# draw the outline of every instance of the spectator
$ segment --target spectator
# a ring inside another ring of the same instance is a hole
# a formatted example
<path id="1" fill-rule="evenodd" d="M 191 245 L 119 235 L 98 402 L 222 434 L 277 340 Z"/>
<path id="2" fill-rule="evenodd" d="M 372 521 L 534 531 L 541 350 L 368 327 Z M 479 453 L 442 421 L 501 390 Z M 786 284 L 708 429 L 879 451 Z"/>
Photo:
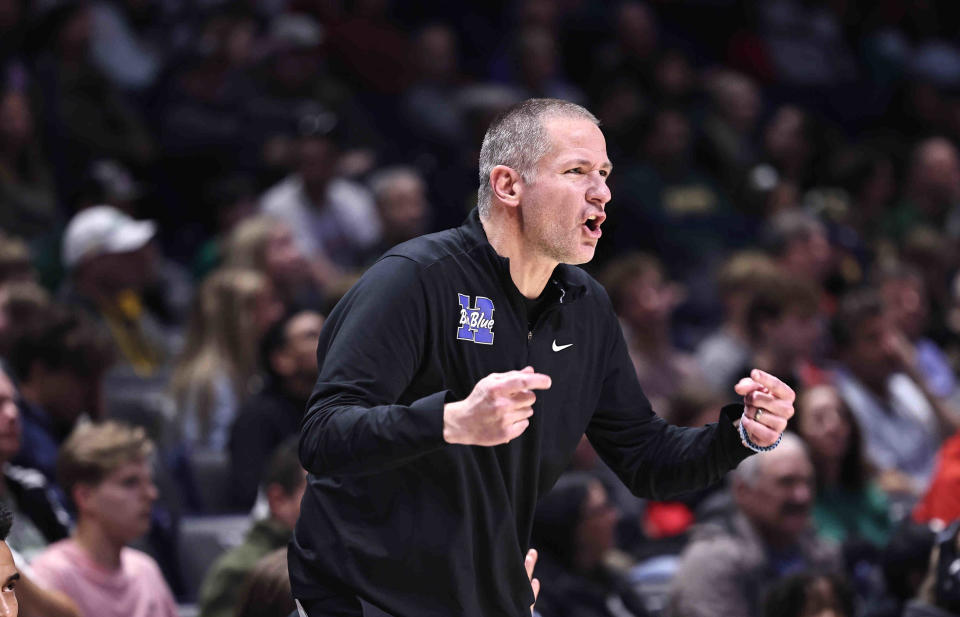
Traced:
<path id="1" fill-rule="evenodd" d="M 837 575 L 806 572 L 787 577 L 773 586 L 768 593 L 764 603 L 763 617 L 855 617 L 854 594 L 845 580 Z"/>
<path id="2" fill-rule="evenodd" d="M 815 364 L 818 345 L 821 341 L 822 323 L 819 307 L 819 289 L 805 279 L 791 276 L 784 272 L 781 278 L 770 282 L 754 294 L 748 304 L 746 321 L 751 343 L 751 356 L 744 365 L 747 371 L 754 367 L 779 375 L 781 379 L 797 392 L 803 387 L 823 382 L 827 376 Z"/>
<path id="3" fill-rule="evenodd" d="M 67 226 L 63 239 L 63 261 L 68 273 L 68 279 L 60 295 L 66 303 L 80 307 L 97 320 L 111 336 L 118 351 L 122 369 L 144 378 L 160 372 L 167 364 L 173 351 L 157 317 L 146 308 L 143 301 L 143 292 L 155 277 L 157 266 L 156 253 L 147 247 L 157 231 L 154 221 L 138 221 L 110 206 L 102 205 L 86 209 L 75 215 Z"/>
<path id="4" fill-rule="evenodd" d="M 61 194 L 70 195 L 79 187 L 80 175 L 95 158 L 108 157 L 135 167 L 151 164 L 156 154 L 155 147 L 142 118 L 91 61 L 92 16 L 90 6 L 84 3 L 67 2 L 55 6 L 43 13 L 39 49 L 43 50 L 36 64 L 36 74 L 44 104 L 43 115 L 45 125 L 43 134 L 47 141 L 47 150 L 53 156 Z"/>
<path id="5" fill-rule="evenodd" d="M 536 609 L 544 617 L 613 617 L 608 606 L 612 602 L 618 602 L 625 606 L 625 615 L 646 615 L 641 601 L 626 582 L 625 567 L 612 567 L 616 560 L 609 558 L 614 550 L 615 530 L 619 512 L 607 498 L 607 493 L 600 481 L 582 471 L 561 477 L 551 491 L 543 497 L 537 508 L 533 527 L 532 546 L 538 547 L 538 575 L 552 584 L 544 587 L 537 600 Z"/>
<path id="6" fill-rule="evenodd" d="M 36 275 L 31 260 L 30 250 L 26 243 L 20 238 L 7 235 L 0 229 L 0 287 L 13 282 L 28 282 L 35 281 Z"/>
<path id="7" fill-rule="evenodd" d="M 183 352 L 176 364 L 171 380 L 171 388 L 182 433 L 189 449 L 225 450 L 229 431 L 241 403 L 255 390 L 257 371 L 257 351 L 262 337 L 283 311 L 267 278 L 257 272 L 239 269 L 223 269 L 212 274 L 201 286 L 195 299 Z"/>
<path id="8" fill-rule="evenodd" d="M 938 535 L 931 557 L 929 570 L 916 598 L 905 607 L 903 617 L 957 617 L 960 613 L 960 595 L 958 591 L 960 584 L 960 573 L 956 567 L 960 546 L 960 521 L 955 521 Z"/>
<path id="9" fill-rule="evenodd" d="M 80 314 L 59 310 L 51 310 L 39 318 L 32 328 L 19 332 L 13 342 L 9 363 L 18 381 L 21 397 L 18 405 L 23 428 L 20 452 L 12 461 L 16 464 L 40 471 L 50 483 L 55 482 L 55 468 L 58 449 L 83 415 L 97 420 L 103 416 L 103 377 L 113 361 L 113 352 L 108 340 Z"/>
<path id="10" fill-rule="evenodd" d="M 249 218 L 236 224 L 226 241 L 224 265 L 233 268 L 248 268 L 261 273 L 269 279 L 282 303 L 289 310 L 299 306 L 317 307 L 321 303 L 322 287 L 322 276 L 305 257 L 296 243 L 294 233 L 286 223 L 268 216 L 261 215 Z"/>
<path id="11" fill-rule="evenodd" d="M 84 617 L 176 617 L 178 613 L 173 597 L 158 567 L 151 557 L 126 545 L 144 534 L 149 527 L 151 507 L 157 495 L 149 463 L 154 447 L 141 430 L 110 422 L 98 425 L 86 424 L 79 426 L 64 444 L 57 465 L 58 478 L 76 507 L 77 525 L 70 538 L 54 543 L 31 564 L 38 581 L 65 593 L 77 603 Z"/>
<path id="12" fill-rule="evenodd" d="M 311 311 L 299 311 L 287 315 L 269 329 L 260 346 L 260 361 L 267 375 L 264 388 L 243 403 L 230 430 L 231 482 L 237 508 L 247 509 L 253 505 L 257 486 L 270 455 L 278 445 L 288 437 L 299 434 L 300 423 L 317 375 L 317 344 L 324 319 L 321 314 Z"/>
<path id="13" fill-rule="evenodd" d="M 821 541 L 810 531 L 810 515 L 814 493 L 813 467 L 803 442 L 792 433 L 786 433 L 776 450 L 755 455 L 742 462 L 734 473 L 732 491 L 736 507 L 731 519 L 718 523 L 704 523 L 697 529 L 683 554 L 679 568 L 673 582 L 671 603 L 675 614 L 691 617 L 723 615 L 727 617 L 760 616 L 762 599 L 768 587 L 780 578 L 807 569 L 834 571 L 840 568 L 839 555 L 833 547 Z"/>
<path id="14" fill-rule="evenodd" d="M 17 394 L 13 384 L 6 372 L 0 367 L 0 470 L 0 504 L 15 515 L 15 520 L 6 537 L 6 543 L 28 561 L 34 557 L 50 543 L 66 538 L 70 522 L 70 518 L 44 476 L 36 470 L 10 464 L 11 460 L 21 448 L 20 415 L 16 404 Z"/>
<path id="15" fill-rule="evenodd" d="M 100 0 L 92 3 L 91 10 L 92 27 L 91 46 L 91 60 L 118 88 L 131 91 L 144 91 L 154 83 L 163 65 L 162 46 L 164 40 L 156 27 L 152 35 L 147 30 L 147 26 L 158 22 L 157 5 L 131 0 L 106 1 Z"/>
<path id="16" fill-rule="evenodd" d="M 942 438 L 955 430 L 953 412 L 927 390 L 924 381 L 911 361 L 903 335 L 893 327 L 877 295 L 868 289 L 847 296 L 843 300 L 832 325 L 833 336 L 840 364 L 836 371 L 837 389 L 865 432 L 865 443 L 868 460 L 882 473 L 897 472 L 881 480 L 886 487 L 901 486 L 899 492 L 917 496 L 926 488 L 933 470 L 934 460 Z M 897 474 L 907 477 L 895 481 Z"/>
<path id="17" fill-rule="evenodd" d="M 609 264 L 601 279 L 624 329 L 631 357 L 644 393 L 658 413 L 669 414 L 669 401 L 680 388 L 703 379 L 698 365 L 692 356 L 676 348 L 672 339 L 671 318 L 676 307 L 683 300 L 685 293 L 681 286 L 668 280 L 660 261 L 650 256 L 633 252 Z"/>
<path id="18" fill-rule="evenodd" d="M 821 132 L 810 114 L 795 105 L 781 105 L 763 129 L 761 162 L 750 170 L 742 206 L 750 211 L 767 216 L 795 207 L 800 200 L 800 193 L 809 187 L 814 178 L 813 164 L 819 155 Z"/>
<path id="19" fill-rule="evenodd" d="M 300 249 L 307 257 L 333 272 L 338 268 L 348 268 L 360 266 L 363 254 L 381 239 L 381 225 L 372 198 L 364 187 L 337 175 L 339 148 L 331 134 L 337 119 L 329 115 L 313 119 L 297 144 L 296 171 L 266 191 L 261 198 L 261 211 L 286 222 L 293 231 Z"/>
<path id="20" fill-rule="evenodd" d="M 287 617 L 296 613 L 296 605 L 293 601 L 287 569 L 287 547 L 283 546 L 271 552 L 259 560 L 245 580 L 240 590 L 240 598 L 232 617 Z"/>
<path id="21" fill-rule="evenodd" d="M 677 109 L 661 108 L 655 112 L 647 123 L 642 149 L 643 163 L 628 166 L 611 179 L 616 193 L 625 196 L 616 217 L 610 217 L 612 242 L 618 250 L 639 249 L 655 252 L 663 262 L 669 264 L 672 275 L 687 284 L 692 293 L 700 286 L 691 280 L 696 277 L 706 278 L 713 270 L 712 263 L 722 258 L 730 244 L 736 243 L 745 229 L 715 179 L 698 168 L 693 157 L 694 142 L 690 120 Z"/>
<path id="22" fill-rule="evenodd" d="M 0 87 L 0 201 L 4 206 L 0 211 L 0 229 L 13 234 L 31 238 L 46 232 L 57 221 L 58 215 L 55 187 L 47 163 L 38 146 L 33 113 L 26 92 Z"/>
<path id="23" fill-rule="evenodd" d="M 733 386 L 742 368 L 750 359 L 750 336 L 747 322 L 748 308 L 755 294 L 773 284 L 781 275 L 774 262 L 761 252 L 738 252 L 729 258 L 720 269 L 716 280 L 724 315 L 722 325 L 700 342 L 696 350 L 696 356 L 707 382 L 717 391 L 726 391 Z"/>
<path id="24" fill-rule="evenodd" d="M 558 98 L 580 104 L 584 102 L 585 96 L 582 91 L 565 77 L 560 60 L 560 52 L 557 47 L 555 34 L 547 27 L 530 25 L 519 30 L 512 46 L 512 65 L 515 69 L 511 85 L 517 88 L 521 98 Z"/>
<path id="25" fill-rule="evenodd" d="M 703 133 L 704 141 L 701 148 L 705 166 L 721 179 L 729 192 L 741 189 L 747 172 L 760 159 L 756 131 L 762 104 L 761 94 L 755 82 L 745 75 L 730 71 L 721 71 L 709 78 L 707 85 L 711 100 L 710 110 L 703 123 Z"/>
<path id="26" fill-rule="evenodd" d="M 813 511 L 814 526 L 823 538 L 841 543 L 848 540 L 862 540 L 881 548 L 885 545 L 892 530 L 889 504 L 879 485 L 873 481 L 872 470 L 864 458 L 861 431 L 856 419 L 833 386 L 825 384 L 802 390 L 797 401 L 797 413 L 791 421 L 796 431 L 808 447 L 816 473 L 817 491 Z"/>
<path id="27" fill-rule="evenodd" d="M 943 137 L 931 137 L 920 142 L 913 150 L 907 182 L 905 199 L 887 217 L 885 228 L 888 234 L 898 240 L 904 240 L 910 232 L 921 225 L 944 231 L 952 240 L 960 236 L 960 156 L 952 142 Z"/>
<path id="28" fill-rule="evenodd" d="M 465 148 L 467 139 L 466 123 L 460 99 L 461 95 L 462 78 L 460 74 L 458 42 L 455 31 L 447 24 L 430 24 L 417 33 L 413 42 L 414 81 L 402 96 L 401 107 L 402 114 L 412 136 L 423 143 L 424 147 L 438 155 Z"/>
<path id="29" fill-rule="evenodd" d="M 422 176 L 414 168 L 397 166 L 380 170 L 371 177 L 369 183 L 383 227 L 383 236 L 380 242 L 370 253 L 370 261 L 375 260 L 387 250 L 396 245 L 424 234 L 430 227 L 432 216 L 432 209 L 427 197 L 425 183 Z"/>
<path id="30" fill-rule="evenodd" d="M 42 319 L 52 304 L 49 295 L 39 284 L 31 282 L 14 282 L 16 283 L 0 284 L 0 359 L 9 359 L 12 342 L 18 332 L 26 331 L 32 329 L 38 321 Z"/>
<path id="31" fill-rule="evenodd" d="M 300 465 L 297 453 L 297 436 L 282 442 L 274 451 L 261 483 L 269 508 L 268 517 L 255 522 L 244 538 L 243 543 L 219 557 L 209 570 L 201 587 L 199 603 L 201 617 L 230 617 L 244 605 L 237 603 L 243 596 L 241 584 L 260 559 L 272 551 L 286 546 L 290 539 L 300 511 L 300 505 L 306 486 L 306 472 Z"/>
<path id="32" fill-rule="evenodd" d="M 834 264 L 833 249 L 828 239 L 826 227 L 817 218 L 798 209 L 791 209 L 779 213 L 771 217 L 763 233 L 764 243 L 768 251 L 787 275 L 805 281 L 814 286 L 823 294 L 822 287 Z"/>
<path id="33" fill-rule="evenodd" d="M 877 288 L 883 302 L 885 312 L 889 315 L 894 325 L 904 336 L 918 373 L 923 379 L 928 390 L 938 398 L 958 401 L 957 380 L 949 359 L 936 343 L 927 336 L 931 308 L 924 277 L 916 269 L 906 265 L 887 264 L 880 267 L 877 272 Z"/>
<path id="34" fill-rule="evenodd" d="M 886 593 L 871 596 L 863 609 L 865 617 L 902 617 L 904 607 L 909 600 L 916 597 L 926 576 L 930 561 L 931 551 L 934 546 L 935 535 L 928 526 L 914 523 L 906 519 L 899 525 L 882 551 L 881 562 Z"/>

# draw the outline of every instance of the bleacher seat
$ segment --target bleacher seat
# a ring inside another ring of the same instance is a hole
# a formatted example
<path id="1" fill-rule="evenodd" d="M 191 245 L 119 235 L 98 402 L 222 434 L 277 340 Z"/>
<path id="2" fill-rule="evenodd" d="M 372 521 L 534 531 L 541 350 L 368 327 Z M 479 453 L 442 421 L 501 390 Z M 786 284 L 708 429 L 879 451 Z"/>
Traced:
<path id="1" fill-rule="evenodd" d="M 248 514 L 239 515 L 193 516 L 184 517 L 180 522 L 179 547 L 180 568 L 184 586 L 182 602 L 196 602 L 197 593 L 207 571 L 217 557 L 227 550 L 240 544 L 246 532 L 252 524 L 252 520 Z"/>

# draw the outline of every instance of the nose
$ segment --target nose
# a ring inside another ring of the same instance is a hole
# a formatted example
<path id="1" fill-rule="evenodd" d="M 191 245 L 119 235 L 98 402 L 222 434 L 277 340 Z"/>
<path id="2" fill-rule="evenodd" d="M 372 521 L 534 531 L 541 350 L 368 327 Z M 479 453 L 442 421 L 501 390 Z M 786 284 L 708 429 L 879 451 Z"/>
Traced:
<path id="1" fill-rule="evenodd" d="M 606 176 L 602 176 L 598 171 L 594 173 L 595 181 L 591 184 L 587 194 L 587 200 L 591 203 L 596 205 L 602 208 L 609 202 L 612 196 L 609 186 L 607 184 Z"/>
<path id="2" fill-rule="evenodd" d="M 809 482 L 797 482 L 793 488 L 793 500 L 797 503 L 807 504 L 811 502 L 812 498 L 812 488 Z"/>

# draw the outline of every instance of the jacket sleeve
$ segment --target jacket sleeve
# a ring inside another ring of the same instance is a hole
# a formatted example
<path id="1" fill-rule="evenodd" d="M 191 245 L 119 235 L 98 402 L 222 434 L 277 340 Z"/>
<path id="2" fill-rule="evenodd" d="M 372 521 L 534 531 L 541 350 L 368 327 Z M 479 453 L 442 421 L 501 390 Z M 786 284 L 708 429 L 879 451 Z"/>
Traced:
<path id="1" fill-rule="evenodd" d="M 449 395 L 447 391 L 436 392 L 406 405 L 396 404 L 417 374 L 427 346 L 428 332 L 428 308 L 419 265 L 405 257 L 387 256 L 371 267 L 336 307 L 322 330 L 318 348 L 319 375 L 302 422 L 299 449 L 301 464 L 313 474 L 332 476 L 372 474 L 401 465 L 445 445 L 442 434 L 444 405 Z"/>
<path id="2" fill-rule="evenodd" d="M 700 428 L 685 428 L 670 425 L 654 413 L 640 386 L 619 325 L 613 317 L 613 325 L 610 329 L 611 347 L 598 406 L 586 430 L 586 435 L 600 456 L 636 496 L 653 499 L 663 499 L 714 484 L 753 452 L 742 445 L 733 422 L 741 415 L 742 405 L 728 405 L 722 409 L 719 422 Z"/>

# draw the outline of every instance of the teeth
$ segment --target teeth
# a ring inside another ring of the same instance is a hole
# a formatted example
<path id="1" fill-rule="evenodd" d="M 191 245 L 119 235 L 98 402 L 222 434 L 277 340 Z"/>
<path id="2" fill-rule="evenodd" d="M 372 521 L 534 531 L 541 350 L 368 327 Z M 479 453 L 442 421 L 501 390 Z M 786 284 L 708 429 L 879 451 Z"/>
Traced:
<path id="1" fill-rule="evenodd" d="M 596 215 L 590 215 L 592 216 L 588 217 L 588 220 L 596 220 Z"/>

